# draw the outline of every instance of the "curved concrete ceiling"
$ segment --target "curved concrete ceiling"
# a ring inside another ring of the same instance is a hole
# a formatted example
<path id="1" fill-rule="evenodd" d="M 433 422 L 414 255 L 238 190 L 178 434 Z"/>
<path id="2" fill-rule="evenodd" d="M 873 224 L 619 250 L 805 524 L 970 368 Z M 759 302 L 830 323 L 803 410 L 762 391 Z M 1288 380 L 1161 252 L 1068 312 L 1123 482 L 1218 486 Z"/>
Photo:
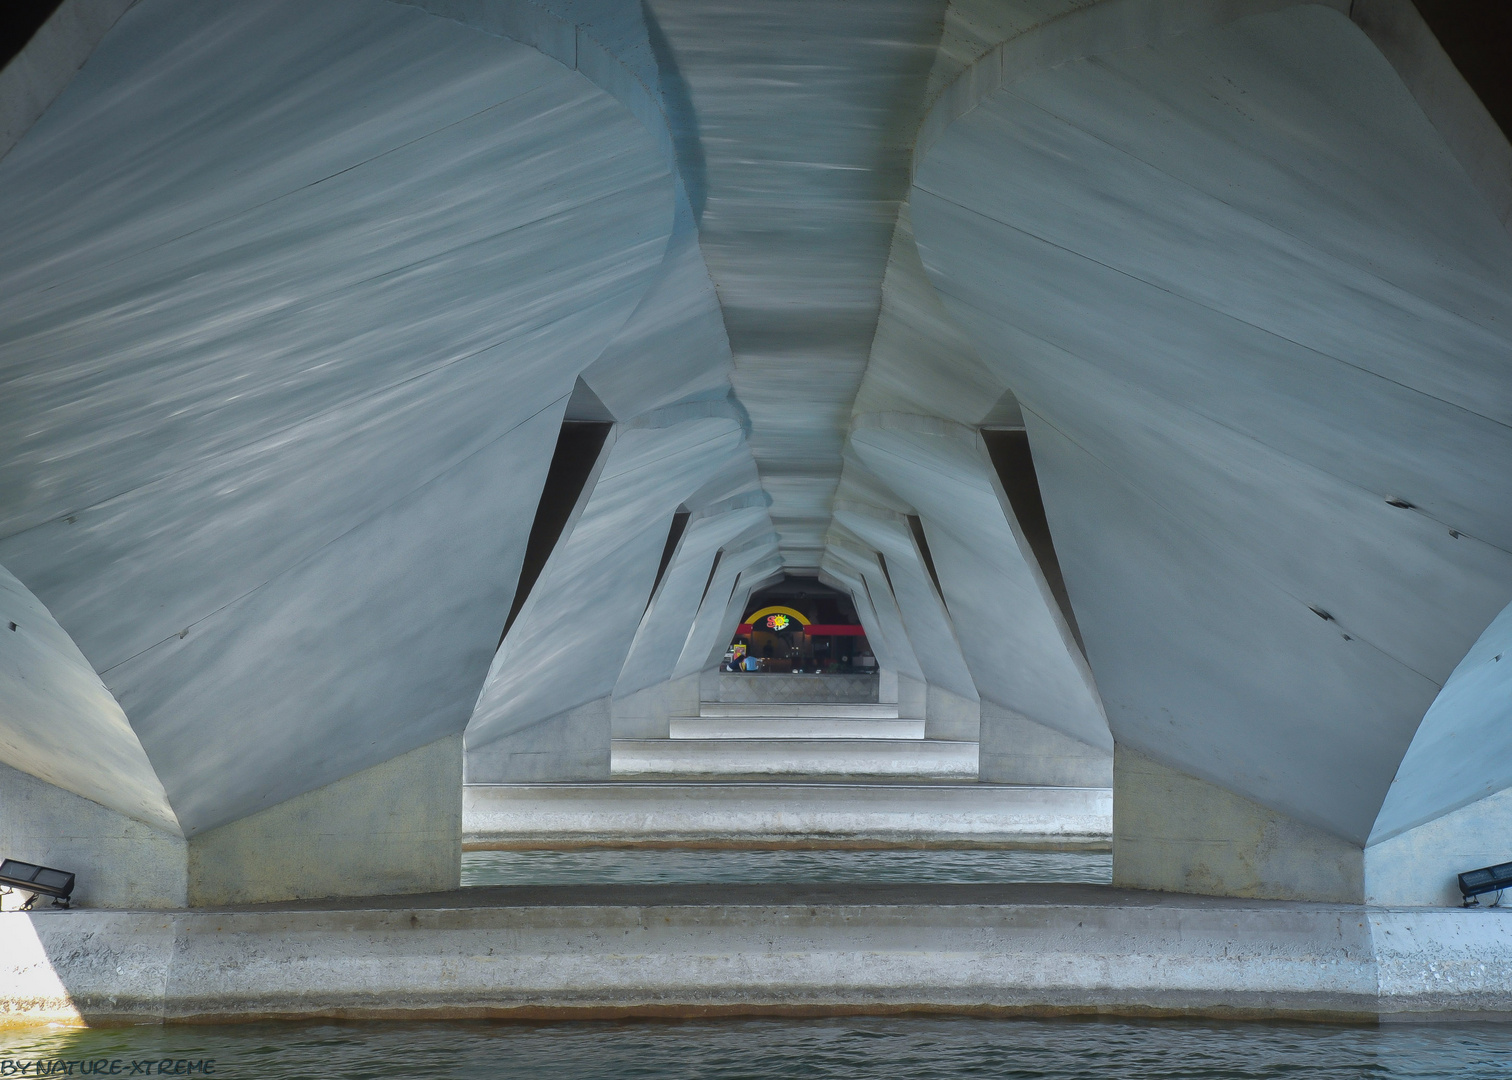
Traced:
<path id="1" fill-rule="evenodd" d="M 1509 387 L 1502 360 L 1512 346 L 1512 242 L 1386 60 L 1349 19 L 1320 6 L 1298 6 L 1009 77 L 938 134 L 919 164 L 910 205 L 925 263 L 948 309 L 1022 402 L 1066 579 L 1117 740 L 1350 839 L 1363 842 L 1420 717 L 1476 636 L 1512 595 Z"/>
<path id="2" fill-rule="evenodd" d="M 118 699 L 89 705 L 122 811 L 193 834 L 468 728 L 469 770 L 600 769 L 611 703 L 697 673 L 727 640 L 748 593 L 788 568 L 849 588 L 885 663 L 952 699 L 956 728 L 1012 713 L 1104 754 L 1108 733 L 1129 748 L 1356 842 L 1448 810 L 1455 776 L 1477 791 L 1512 775 L 1447 769 L 1443 748 L 1496 722 L 1468 673 L 1420 732 L 1422 714 L 1512 593 L 1512 393 L 1505 139 L 1490 136 L 1458 76 L 1403 46 L 1398 0 L 782 0 L 756 5 L 720 0 L 253 0 L 232 6 L 144 0 L 74 43 L 88 62 L 0 164 L 0 562 L 16 577 L 14 603 L 59 631 L 24 661 L 87 698 L 90 667 Z M 560 429 L 575 391 L 615 433 L 502 649 L 496 650 Z M 1084 649 L 1083 655 L 975 429 L 1024 431 Z M 5 760 L 94 798 L 40 732 L 46 710 L 5 722 Z"/>
<path id="3" fill-rule="evenodd" d="M 208 828 L 460 729 L 468 717 L 508 607 L 528 523 L 572 382 L 626 323 L 662 264 L 674 223 L 674 183 L 658 140 L 602 89 L 535 50 L 406 7 L 372 0 L 220 7 L 150 0 L 129 11 L 54 105 L 0 165 L 1 562 L 29 584 L 116 692 L 188 831 Z"/>

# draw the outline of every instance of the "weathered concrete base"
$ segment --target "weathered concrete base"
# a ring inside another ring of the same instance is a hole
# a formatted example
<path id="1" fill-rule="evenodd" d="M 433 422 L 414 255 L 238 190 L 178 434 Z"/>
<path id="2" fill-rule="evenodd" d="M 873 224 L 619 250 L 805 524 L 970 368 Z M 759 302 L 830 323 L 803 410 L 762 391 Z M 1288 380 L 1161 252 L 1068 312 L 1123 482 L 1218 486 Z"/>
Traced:
<path id="1" fill-rule="evenodd" d="M 342 895 L 421 892 L 456 887 L 460 881 L 461 830 L 462 735 L 442 739 L 238 821 L 190 838 L 188 903 L 195 906 Z"/>
<path id="2" fill-rule="evenodd" d="M 1461 902 L 1456 875 L 1470 869 L 1502 863 L 1512 859 L 1512 790 L 1503 790 L 1407 831 L 1367 846 L 1364 850 L 1364 870 L 1366 901 L 1375 905 L 1453 905 Z"/>
<path id="3" fill-rule="evenodd" d="M 632 739 L 667 738 L 669 731 L 669 717 L 698 715 L 700 705 L 700 674 L 694 674 L 656 684 L 625 696 L 612 698 L 610 705 L 612 737 Z"/>
<path id="4" fill-rule="evenodd" d="M 968 699 L 936 685 L 928 684 L 926 688 L 926 738 L 971 741 L 979 740 L 981 731 L 980 705 L 978 701 Z"/>
<path id="5" fill-rule="evenodd" d="M 151 827 L 23 773 L 0 765 L 0 854 L 77 873 L 74 905 L 85 908 L 163 909 L 341 895 L 419 892 L 456 887 L 460 879 L 462 736 L 450 736 L 237 821 L 186 839 Z"/>
<path id="6" fill-rule="evenodd" d="M 467 746 L 465 771 L 469 782 L 495 783 L 608 779 L 610 765 L 609 746 L 612 731 L 611 699 L 606 696 L 565 711 L 522 730 L 478 746 Z"/>
<path id="7" fill-rule="evenodd" d="M 1121 886 L 1213 895 L 1358 903 L 1365 897 L 1362 848 L 1153 760 L 1119 745 L 1114 754 L 1114 883 Z"/>
<path id="8" fill-rule="evenodd" d="M 976 784 L 804 783 L 623 783 L 467 786 L 464 796 L 464 846 L 472 849 L 590 846 L 835 847 L 992 847 L 1108 850 L 1112 811 L 1110 789 L 1034 788 Z"/>
<path id="9" fill-rule="evenodd" d="M 186 905 L 188 890 L 188 845 L 182 836 L 162 831 L 25 773 L 0 764 L 0 855 L 76 872 L 75 904 L 92 907 L 174 908 Z"/>
<path id="10" fill-rule="evenodd" d="M 1113 765 L 1111 752 L 1084 743 L 986 699 L 980 702 L 980 779 L 997 783 L 1105 787 L 1113 785 Z"/>
<path id="11" fill-rule="evenodd" d="M 1373 1020 L 1512 1017 L 1512 912 L 1489 910 L 1397 910 L 1356 906 L 1221 900 L 1090 886 L 849 884 L 837 886 L 622 886 L 477 889 L 426 897 L 174 913 L 68 912 L 0 915 L 0 1011 L 10 1022 L 140 1022 L 324 1017 L 381 1018 L 884 1014 L 897 1012 L 1178 1015 Z"/>
<path id="12" fill-rule="evenodd" d="M 640 776 L 693 777 L 770 775 L 777 776 L 936 777 L 960 779 L 977 778 L 977 743 L 912 739 L 655 739 L 651 740 L 615 740 L 611 745 L 611 775 L 616 776 Z"/>

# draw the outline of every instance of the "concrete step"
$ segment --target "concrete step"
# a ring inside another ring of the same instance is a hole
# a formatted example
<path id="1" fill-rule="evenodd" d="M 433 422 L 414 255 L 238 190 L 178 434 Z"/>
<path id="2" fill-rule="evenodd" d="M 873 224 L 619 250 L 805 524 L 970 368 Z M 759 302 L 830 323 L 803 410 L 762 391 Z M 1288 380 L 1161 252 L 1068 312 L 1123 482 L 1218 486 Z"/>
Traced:
<path id="1" fill-rule="evenodd" d="M 858 703 L 773 702 L 757 703 L 701 702 L 699 711 L 702 718 L 740 718 L 793 717 L 847 719 L 899 719 L 898 704 Z"/>
<path id="2" fill-rule="evenodd" d="M 761 781 L 619 781 L 465 786 L 463 816 L 464 844 L 472 848 L 658 845 L 673 844 L 735 846 L 944 846 L 1077 848 L 1107 850 L 1111 840 L 1112 791 L 1106 788 L 1026 787 L 941 781 L 911 783 L 902 780 L 840 783 Z"/>
<path id="3" fill-rule="evenodd" d="M 978 743 L 920 739 L 653 739 L 611 741 L 611 776 L 801 776 L 805 775 L 976 778 L 978 765 Z"/>
<path id="4" fill-rule="evenodd" d="M 669 722 L 671 739 L 924 739 L 926 722 L 921 719 L 883 719 L 813 718 L 801 716 L 765 716 L 761 717 L 672 717 Z"/>

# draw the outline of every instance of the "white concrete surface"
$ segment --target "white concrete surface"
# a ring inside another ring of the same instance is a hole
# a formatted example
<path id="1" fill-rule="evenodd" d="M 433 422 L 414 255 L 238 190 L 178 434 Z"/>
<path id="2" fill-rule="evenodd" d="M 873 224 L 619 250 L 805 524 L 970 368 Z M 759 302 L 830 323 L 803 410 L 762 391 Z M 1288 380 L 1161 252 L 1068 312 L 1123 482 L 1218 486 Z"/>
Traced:
<path id="1" fill-rule="evenodd" d="M 617 776 L 656 775 L 668 776 L 771 775 L 883 776 L 976 778 L 978 749 L 975 742 L 911 739 L 869 739 L 863 740 L 785 739 L 670 739 L 666 740 L 614 740 L 611 749 L 611 774 Z"/>
<path id="2" fill-rule="evenodd" d="M 0 856 L 57 868 L 76 874 L 74 903 L 88 907 L 125 908 L 179 908 L 187 904 L 187 843 L 180 834 L 156 828 L 18 770 L 0 764 Z"/>
<path id="3" fill-rule="evenodd" d="M 481 888 L 409 900 L 169 913 L 82 912 L 0 913 L 0 1010 L 9 1022 L 56 1023 L 322 1017 L 353 1018 L 695 1016 L 719 1014 L 932 1012 L 1168 1015 L 1373 1020 L 1440 1018 L 1505 1020 L 1512 1015 L 1512 911 L 1438 909 L 1427 911 L 1160 896 L 1094 886 L 845 886 Z"/>
<path id="4" fill-rule="evenodd" d="M 1491 360 L 1512 348 L 1512 240 L 1389 60 L 1338 5 L 1143 3 L 1093 4 L 991 52 L 940 99 L 921 133 L 909 213 L 925 267 L 949 314 L 1022 406 L 1054 542 L 1116 741 L 1344 844 L 1365 844 L 1427 708 L 1512 593 L 1512 383 Z M 1401 808 L 1447 809 L 1434 784 L 1406 770 Z M 1461 799 L 1488 793 L 1473 780 L 1457 786 Z"/>
<path id="5" fill-rule="evenodd" d="M 1359 846 L 1118 745 L 1115 751 L 1113 817 L 1114 883 L 1121 886 L 1184 893 L 1314 901 L 1362 902 L 1364 898 L 1363 853 Z M 1429 899 L 1414 902 L 1436 902 L 1436 883 L 1429 888 Z"/>
<path id="6" fill-rule="evenodd" d="M 620 781 L 605 784 L 467 785 L 464 794 L 464 846 L 470 848 L 578 845 L 713 845 L 1037 847 L 1107 849 L 1111 828 L 1110 789 L 1023 787 L 969 783 L 806 783 L 789 781 L 690 783 Z"/>
<path id="7" fill-rule="evenodd" d="M 463 741 L 458 733 L 190 839 L 188 854 L 188 903 L 193 906 L 248 903 L 371 892 L 387 894 L 425 892 L 456 887 L 460 880 Z"/>
<path id="8" fill-rule="evenodd" d="M 924 719 L 890 719 L 769 715 L 758 717 L 726 717 L 722 718 L 672 717 L 669 723 L 669 738 L 676 739 L 922 739 L 926 736 Z"/>
<path id="9" fill-rule="evenodd" d="M 462 730 L 501 631 L 566 394 L 628 321 L 661 269 L 674 230 L 676 183 L 659 139 L 613 96 L 544 53 L 401 4 L 346 0 L 312 6 L 259 2 L 212 8 L 171 0 L 141 0 L 124 13 L 62 92 L 0 162 L 0 433 L 0 561 L 48 608 L 118 699 L 186 835 L 220 826 Z"/>
<path id="10" fill-rule="evenodd" d="M 900 715 L 898 703 L 884 703 L 803 701 L 762 703 L 744 702 L 700 701 L 698 715 L 702 718 L 752 718 L 775 717 L 847 719 L 898 719 Z"/>

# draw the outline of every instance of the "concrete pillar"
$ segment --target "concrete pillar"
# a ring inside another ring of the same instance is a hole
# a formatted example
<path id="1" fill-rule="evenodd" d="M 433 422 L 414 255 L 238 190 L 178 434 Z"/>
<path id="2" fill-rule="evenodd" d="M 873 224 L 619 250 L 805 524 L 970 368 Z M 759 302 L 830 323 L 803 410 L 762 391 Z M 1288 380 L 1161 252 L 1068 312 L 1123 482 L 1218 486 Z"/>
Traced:
<path id="1" fill-rule="evenodd" d="M 187 900 L 191 906 L 263 902 L 327 896 L 375 895 L 450 890 L 460 885 L 463 743 L 457 733 L 249 816 L 189 838 Z"/>
<path id="2" fill-rule="evenodd" d="M 183 837 L 148 824 L 5 765 L 0 765 L 0 855 L 76 873 L 74 904 L 84 907 L 161 909 L 183 907 L 187 901 L 187 844 Z"/>
<path id="3" fill-rule="evenodd" d="M 1113 762 L 1106 749 L 1092 746 L 989 700 L 969 704 L 980 708 L 979 779 L 994 783 L 1106 788 L 1113 783 Z"/>
<path id="4" fill-rule="evenodd" d="M 1255 898 L 1360 903 L 1364 898 L 1364 859 L 1361 847 L 1158 762 L 1118 744 L 1114 756 L 1113 844 L 1115 885 L 1163 891 Z"/>

